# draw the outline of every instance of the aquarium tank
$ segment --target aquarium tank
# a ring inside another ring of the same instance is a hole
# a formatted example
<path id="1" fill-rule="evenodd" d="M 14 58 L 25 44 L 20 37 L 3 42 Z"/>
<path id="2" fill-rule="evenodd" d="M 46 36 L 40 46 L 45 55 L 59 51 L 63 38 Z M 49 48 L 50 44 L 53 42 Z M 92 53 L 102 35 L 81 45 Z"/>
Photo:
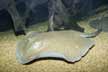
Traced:
<path id="1" fill-rule="evenodd" d="M 108 0 L 0 0 L 0 72 L 52 72 L 108 72 Z"/>

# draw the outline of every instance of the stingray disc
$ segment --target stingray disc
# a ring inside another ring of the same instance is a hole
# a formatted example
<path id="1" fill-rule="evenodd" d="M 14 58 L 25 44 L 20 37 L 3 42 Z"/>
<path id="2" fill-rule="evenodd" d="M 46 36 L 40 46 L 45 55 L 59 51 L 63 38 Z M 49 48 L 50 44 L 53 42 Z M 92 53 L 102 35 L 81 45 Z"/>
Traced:
<path id="1" fill-rule="evenodd" d="M 94 44 L 94 42 L 88 38 L 85 38 L 80 36 L 82 33 L 75 31 L 55 31 L 53 32 L 49 32 L 41 33 L 31 32 L 25 37 L 17 43 L 16 56 L 18 61 L 23 64 L 30 62 L 33 60 L 41 58 L 51 57 L 56 58 L 54 57 L 58 58 L 61 58 L 65 60 L 70 62 L 74 62 L 80 60 L 82 56 L 84 56 L 88 51 Z"/>

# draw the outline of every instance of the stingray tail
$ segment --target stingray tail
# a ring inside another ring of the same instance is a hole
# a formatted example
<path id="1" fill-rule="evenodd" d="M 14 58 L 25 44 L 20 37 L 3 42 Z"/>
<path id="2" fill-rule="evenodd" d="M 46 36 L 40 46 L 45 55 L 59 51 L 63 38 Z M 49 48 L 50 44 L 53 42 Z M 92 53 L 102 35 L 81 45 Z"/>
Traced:
<path id="1" fill-rule="evenodd" d="M 98 29 L 98 30 L 92 33 L 84 33 L 83 35 L 79 35 L 86 38 L 91 38 L 95 37 L 100 34 L 100 33 L 102 30 L 103 29 Z"/>

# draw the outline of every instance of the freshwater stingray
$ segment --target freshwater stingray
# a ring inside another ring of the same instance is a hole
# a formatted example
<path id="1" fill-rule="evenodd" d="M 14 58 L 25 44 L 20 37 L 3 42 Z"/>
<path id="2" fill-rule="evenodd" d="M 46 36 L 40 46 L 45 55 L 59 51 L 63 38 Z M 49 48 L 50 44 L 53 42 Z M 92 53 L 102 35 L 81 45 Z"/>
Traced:
<path id="1" fill-rule="evenodd" d="M 24 64 L 28 63 L 36 59 L 45 58 L 50 58 L 48 57 L 54 58 L 63 59 L 69 62 L 73 62 L 72 63 L 80 60 L 88 51 L 94 44 L 94 41 L 90 40 L 92 39 L 82 37 L 79 35 L 83 34 L 83 33 L 76 31 L 71 30 L 67 31 L 59 31 L 47 32 L 41 33 L 33 32 L 27 33 L 29 34 L 17 43 L 16 56 L 17 59 L 19 63 Z"/>

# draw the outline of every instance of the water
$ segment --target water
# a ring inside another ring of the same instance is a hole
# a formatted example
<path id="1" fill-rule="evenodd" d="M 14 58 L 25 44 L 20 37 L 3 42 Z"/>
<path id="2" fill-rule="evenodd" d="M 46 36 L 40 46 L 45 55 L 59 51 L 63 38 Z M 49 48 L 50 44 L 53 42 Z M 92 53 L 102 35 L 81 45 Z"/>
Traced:
<path id="1" fill-rule="evenodd" d="M 54 16 L 54 24 L 52 28 L 54 27 L 55 29 L 56 30 L 71 29 L 83 32 L 84 31 L 83 28 L 80 27 L 76 22 L 87 17 L 92 16 L 98 13 L 99 12 L 104 11 L 102 10 L 98 11 L 97 9 L 102 6 L 107 5 L 108 5 L 108 1 L 106 0 L 85 0 L 87 1 L 83 0 L 68 0 L 70 1 L 62 0 L 55 0 L 55 3 L 54 2 L 53 4 L 54 0 L 51 4 L 50 0 L 48 2 L 47 0 L 43 1 L 38 1 L 37 3 L 37 0 L 35 1 L 33 0 L 30 2 L 30 5 L 25 6 L 26 3 L 30 1 L 29 0 L 25 1 L 26 0 L 19 1 L 21 0 L 17 0 L 16 3 L 18 5 L 16 5 L 20 14 L 21 14 L 21 16 L 25 15 L 26 11 L 26 9 L 30 9 L 30 11 L 28 15 L 30 17 L 24 19 L 26 20 L 25 25 L 29 26 L 28 27 L 32 25 L 39 24 L 40 24 L 40 22 L 48 21 L 50 18 L 52 12 L 55 11 Z M 7 19 L 9 20 L 6 20 L 6 25 L 5 23 L 2 27 L 1 25 L 2 30 L 4 28 L 4 30 L 7 30 L 11 28 L 9 26 L 9 28 L 5 26 L 7 26 L 8 23 L 7 22 L 9 22 L 9 25 L 11 21 L 10 20 L 12 19 Z M 52 8 L 50 7 L 54 6 L 54 10 L 49 10 Z M 9 18 L 9 14 L 7 17 L 6 15 L 6 19 Z M 3 16 L 4 15 L 0 15 L 1 17 L 2 18 Z M 56 1 L 57 1 L 59 2 L 56 3 Z M 5 28 L 6 27 L 8 29 L 5 29 Z M 107 9 L 108 8 L 104 9 L 107 10 Z M 12 25 L 10 25 L 11 26 L 12 28 Z M 35 4 L 36 1 L 36 5 Z M 33 2 L 33 6 L 32 4 Z M 49 7 L 50 9 L 48 9 Z M 2 19 L 0 20 L 2 21 Z M 1 24 L 2 26 L 2 23 Z"/>

